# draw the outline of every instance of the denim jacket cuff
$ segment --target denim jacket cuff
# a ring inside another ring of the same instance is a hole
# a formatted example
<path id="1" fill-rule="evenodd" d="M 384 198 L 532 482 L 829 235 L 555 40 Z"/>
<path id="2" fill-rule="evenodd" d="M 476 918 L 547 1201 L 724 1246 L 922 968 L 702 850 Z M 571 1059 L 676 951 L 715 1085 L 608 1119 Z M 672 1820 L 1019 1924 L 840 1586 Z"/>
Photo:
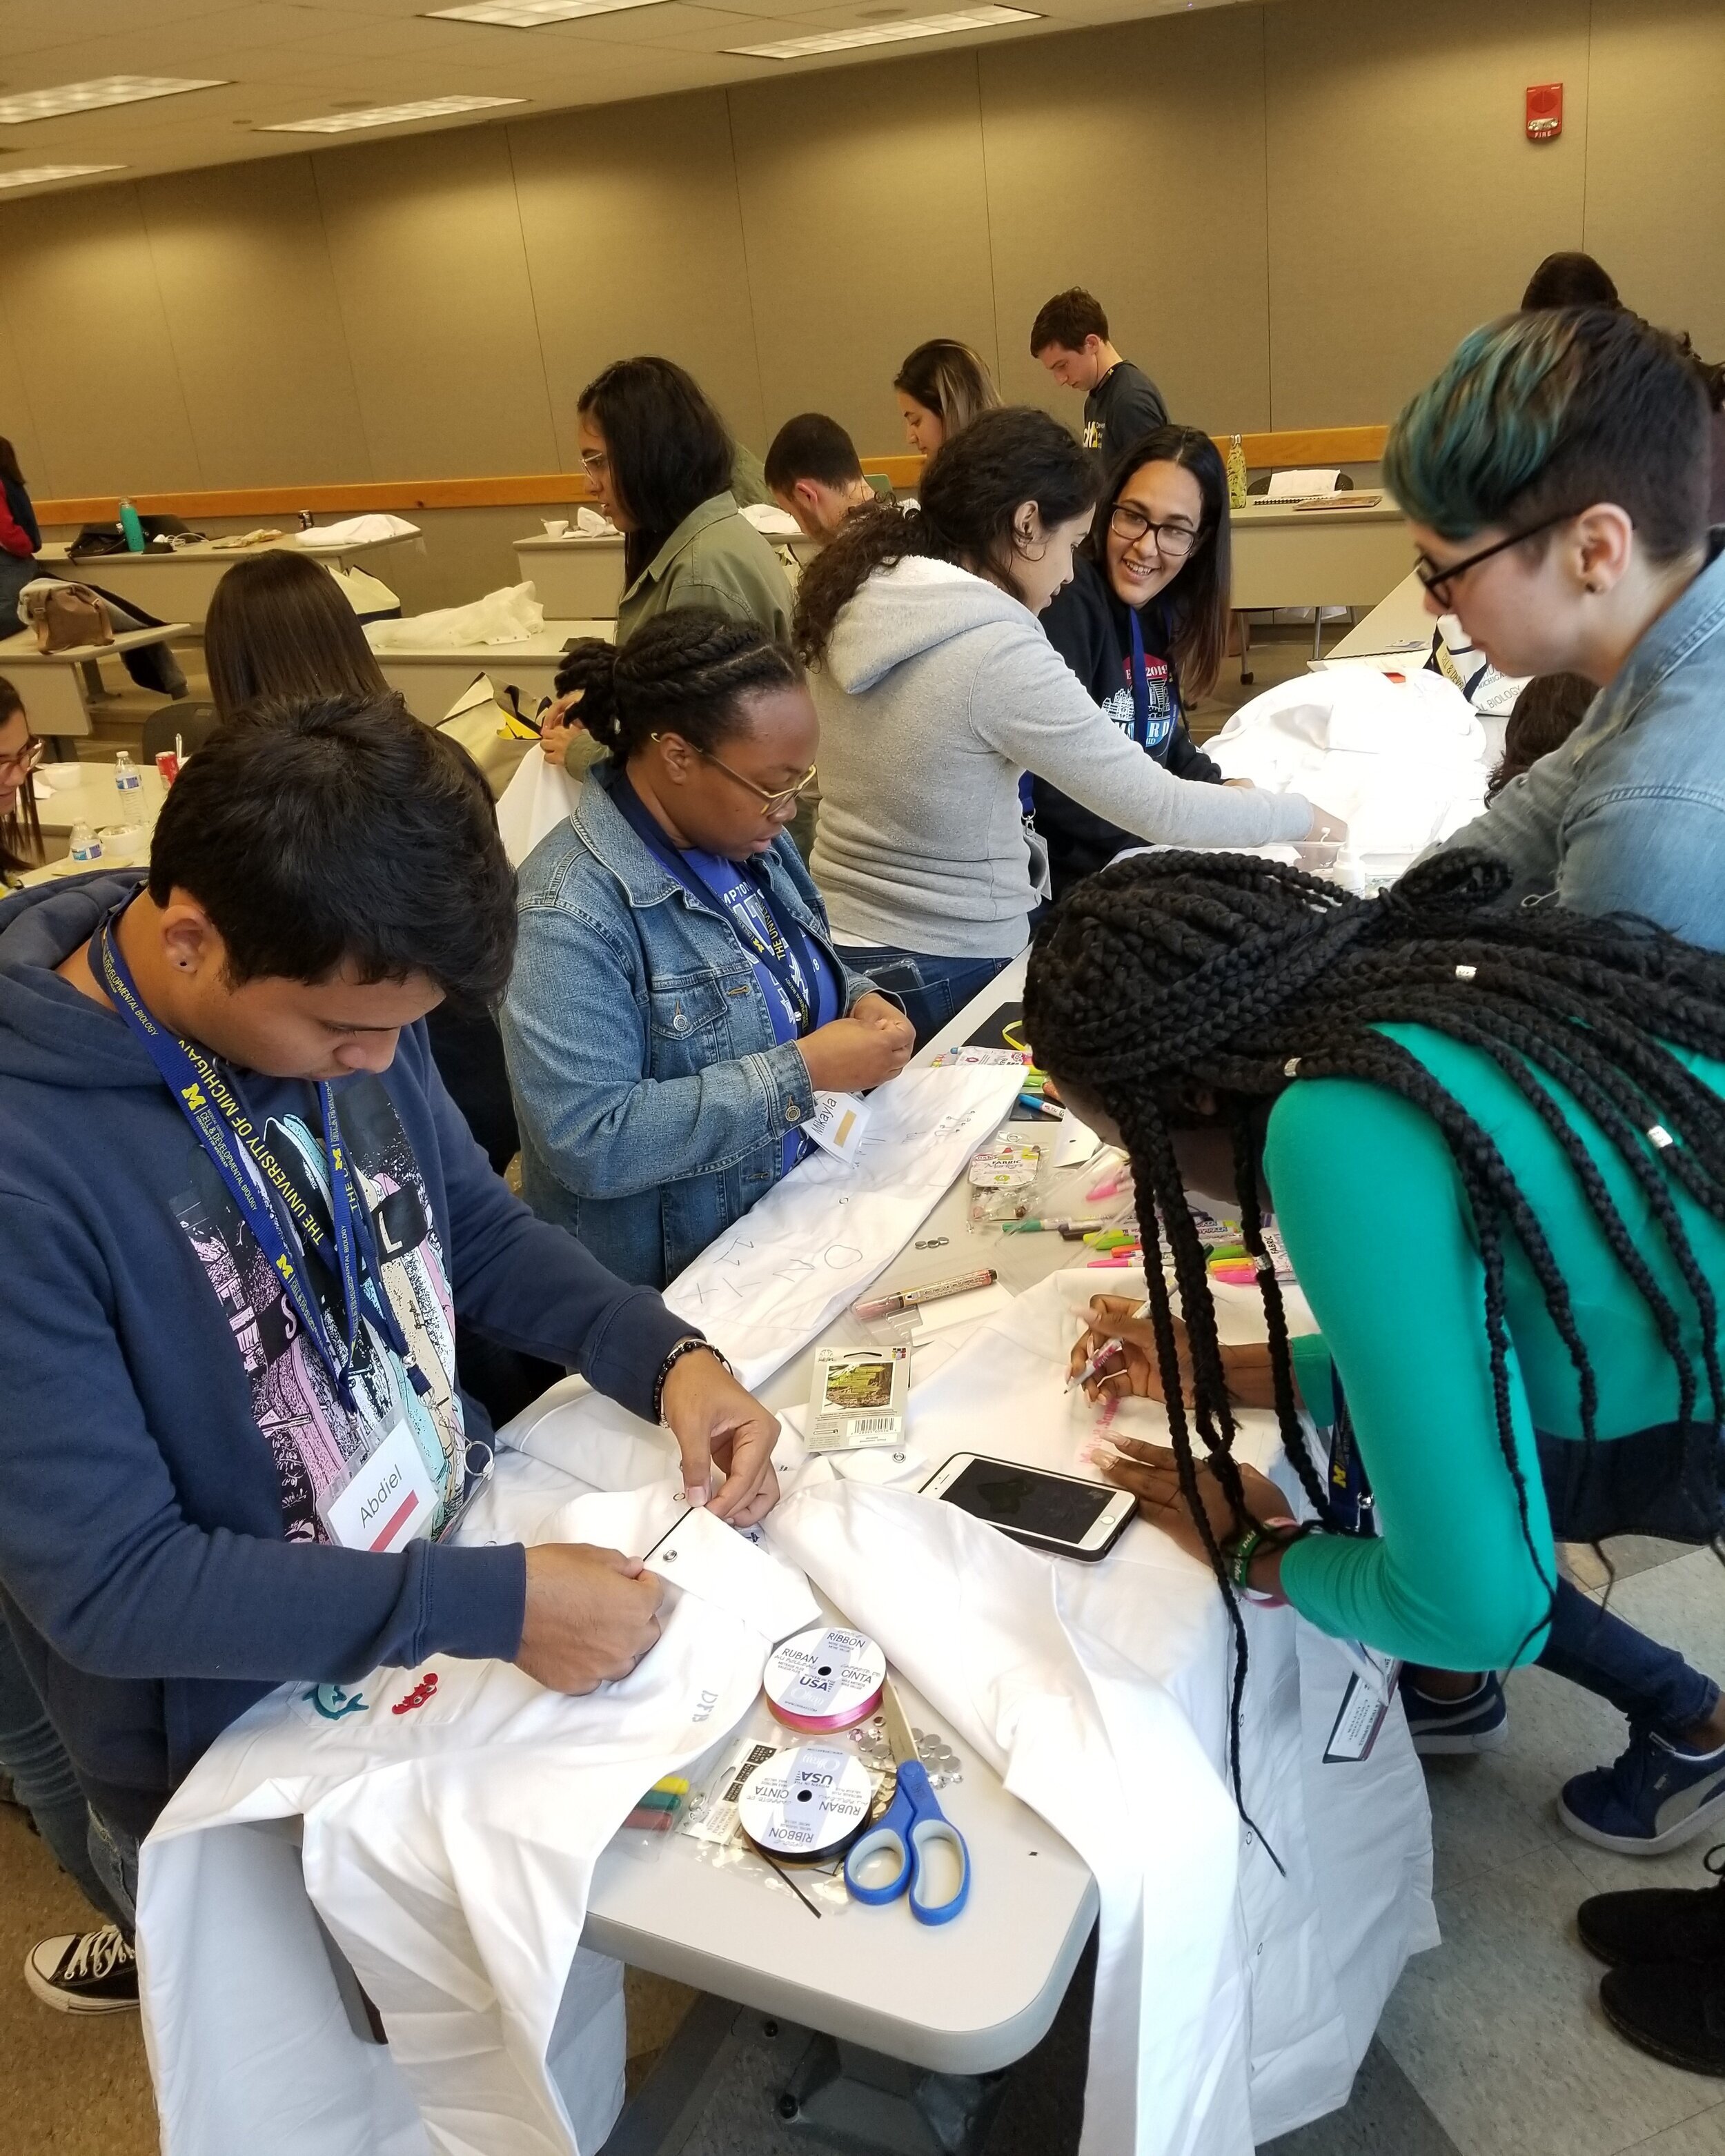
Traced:
<path id="1" fill-rule="evenodd" d="M 787 1041 L 760 1054 L 758 1060 L 764 1071 L 768 1094 L 768 1120 L 770 1134 L 781 1137 L 800 1128 L 814 1113 L 814 1090 L 807 1066 L 796 1044 Z"/>

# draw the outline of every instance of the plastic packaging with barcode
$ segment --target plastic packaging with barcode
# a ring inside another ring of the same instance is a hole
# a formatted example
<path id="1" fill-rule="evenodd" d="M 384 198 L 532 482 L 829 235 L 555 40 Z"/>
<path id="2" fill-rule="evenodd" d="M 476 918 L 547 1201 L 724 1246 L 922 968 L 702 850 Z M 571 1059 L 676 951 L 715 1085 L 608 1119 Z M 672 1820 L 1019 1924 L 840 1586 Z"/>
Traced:
<path id="1" fill-rule="evenodd" d="M 902 1445 L 911 1352 L 907 1344 L 854 1349 L 824 1348 L 817 1353 L 808 1421 L 807 1450 L 814 1453 L 878 1447 L 891 1448 Z"/>
<path id="2" fill-rule="evenodd" d="M 1037 1194 L 1042 1183 L 1045 1162 L 1044 1147 L 1004 1132 L 973 1157 L 968 1171 L 970 1224 L 975 1229 L 1028 1218 L 1037 1211 Z"/>

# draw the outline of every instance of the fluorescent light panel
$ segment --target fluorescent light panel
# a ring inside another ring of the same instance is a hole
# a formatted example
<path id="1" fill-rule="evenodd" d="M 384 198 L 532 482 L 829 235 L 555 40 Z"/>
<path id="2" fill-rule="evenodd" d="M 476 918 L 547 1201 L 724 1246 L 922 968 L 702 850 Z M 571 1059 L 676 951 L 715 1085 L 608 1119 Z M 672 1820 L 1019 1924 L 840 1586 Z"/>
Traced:
<path id="1" fill-rule="evenodd" d="M 446 19 L 489 25 L 529 29 L 546 24 L 662 3 L 662 0 L 472 0 L 472 3 L 429 10 L 425 19 Z"/>
<path id="2" fill-rule="evenodd" d="M 119 75 L 0 96 L 0 125 L 12 126 L 97 109 L 226 85 L 221 80 L 197 80 Z"/>
<path id="3" fill-rule="evenodd" d="M 814 34 L 747 47 L 725 49 L 732 55 L 786 59 L 829 54 L 886 43 L 934 37 L 1038 19 L 1036 13 L 1005 6 L 986 6 L 924 18 L 915 18 Z"/>
<path id="4" fill-rule="evenodd" d="M 0 189 L 13 188 L 66 180 L 126 169 L 123 164 L 59 164 L 9 170 L 0 170 Z"/>
<path id="5" fill-rule="evenodd" d="M 481 95 L 458 95 L 329 115 L 292 122 L 272 124 L 258 131 L 332 134 L 526 103 L 523 98 Z"/>

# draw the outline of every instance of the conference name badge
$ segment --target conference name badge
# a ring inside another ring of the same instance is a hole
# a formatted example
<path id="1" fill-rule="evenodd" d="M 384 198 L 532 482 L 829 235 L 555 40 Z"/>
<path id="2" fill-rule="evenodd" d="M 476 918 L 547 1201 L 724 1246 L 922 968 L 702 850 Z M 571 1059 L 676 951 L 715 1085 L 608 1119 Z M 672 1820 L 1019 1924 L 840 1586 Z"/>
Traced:
<path id="1" fill-rule="evenodd" d="M 855 1094 L 823 1091 L 814 1094 L 814 1113 L 802 1126 L 806 1135 L 819 1147 L 848 1164 L 855 1163 L 871 1112 L 870 1105 Z"/>
<path id="2" fill-rule="evenodd" d="M 393 1554 L 429 1529 L 437 1508 L 438 1493 L 406 1418 L 398 1414 L 378 1445 L 342 1483 L 323 1499 L 318 1510 L 331 1539 L 342 1548 Z"/>

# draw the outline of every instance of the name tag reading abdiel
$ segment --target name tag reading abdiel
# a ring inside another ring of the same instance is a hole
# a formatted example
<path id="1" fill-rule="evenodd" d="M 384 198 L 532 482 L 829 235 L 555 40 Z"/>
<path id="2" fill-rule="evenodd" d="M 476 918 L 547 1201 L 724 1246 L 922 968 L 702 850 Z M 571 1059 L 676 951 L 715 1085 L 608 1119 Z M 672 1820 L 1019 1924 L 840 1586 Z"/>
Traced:
<path id="1" fill-rule="evenodd" d="M 342 1548 L 393 1554 L 429 1530 L 439 1496 L 406 1418 L 399 1410 L 373 1450 L 319 1502 L 318 1512 L 331 1540 Z"/>

